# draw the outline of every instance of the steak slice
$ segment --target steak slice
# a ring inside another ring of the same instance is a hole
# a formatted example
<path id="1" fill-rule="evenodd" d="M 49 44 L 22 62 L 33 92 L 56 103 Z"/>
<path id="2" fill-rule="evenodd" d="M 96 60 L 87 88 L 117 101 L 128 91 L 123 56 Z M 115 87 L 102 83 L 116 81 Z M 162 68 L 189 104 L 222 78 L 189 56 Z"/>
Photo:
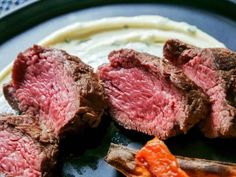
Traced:
<path id="1" fill-rule="evenodd" d="M 236 53 L 224 48 L 209 48 L 201 49 L 184 43 L 178 40 L 168 40 L 164 46 L 164 56 L 173 63 L 177 66 L 182 69 L 186 76 L 202 88 L 205 93 L 210 97 L 211 107 L 211 114 L 209 118 L 204 120 L 201 124 L 202 131 L 206 136 L 211 138 L 220 137 L 235 137 L 236 135 L 236 68 Z"/>
<path id="2" fill-rule="evenodd" d="M 45 137 L 42 142 L 39 138 L 42 133 L 42 131 L 37 125 L 34 118 L 24 115 L 7 115 L 3 116 L 0 116 L 0 176 L 3 175 L 9 177 L 16 176 L 21 177 L 19 176 L 44 177 L 48 177 L 53 175 L 53 168 L 56 163 L 56 158 L 58 150 L 57 141 L 51 139 L 51 140 L 46 141 Z"/>
<path id="3" fill-rule="evenodd" d="M 201 119 L 202 119 L 208 114 L 207 103 L 208 103 L 207 98 L 198 87 L 185 76 L 182 71 L 173 66 L 165 59 L 161 60 L 161 59 L 146 53 L 140 53 L 133 50 L 126 49 L 122 49 L 109 54 L 110 63 L 99 67 L 99 77 L 103 82 L 105 89 L 105 93 L 107 97 L 110 113 L 114 120 L 127 129 L 136 130 L 151 135 L 155 135 L 162 139 L 166 139 L 179 133 L 185 133 Z"/>
<path id="4" fill-rule="evenodd" d="M 45 125 L 47 129 L 57 136 L 61 135 L 63 132 L 71 130 L 76 130 L 84 126 L 96 127 L 99 123 L 104 110 L 105 102 L 103 88 L 99 82 L 98 77 L 91 67 L 83 63 L 79 58 L 72 56 L 61 50 L 55 49 L 45 48 L 35 45 L 33 47 L 18 55 L 13 65 L 12 78 L 12 82 L 4 87 L 4 94 L 10 105 L 21 113 L 34 116 L 39 120 L 41 125 Z"/>

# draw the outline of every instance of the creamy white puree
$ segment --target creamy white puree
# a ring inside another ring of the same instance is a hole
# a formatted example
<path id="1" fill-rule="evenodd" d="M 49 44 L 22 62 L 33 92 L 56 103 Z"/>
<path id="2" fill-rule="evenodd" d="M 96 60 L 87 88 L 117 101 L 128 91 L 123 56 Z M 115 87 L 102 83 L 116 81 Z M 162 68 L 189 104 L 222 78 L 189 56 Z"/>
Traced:
<path id="1" fill-rule="evenodd" d="M 176 38 L 191 44 L 201 47 L 225 47 L 223 44 L 194 26 L 188 24 L 184 22 L 178 22 L 159 16 L 136 16 L 134 17 L 118 17 L 106 18 L 99 20 L 80 23 L 76 23 L 61 29 L 53 33 L 38 43 L 43 46 L 64 49 L 69 53 L 80 57 L 83 61 L 96 69 L 101 64 L 108 62 L 107 57 L 110 51 L 122 48 L 129 48 L 150 53 L 158 56 L 162 56 L 162 48 L 165 41 L 171 38 Z M 0 73 L 0 86 L 8 80 L 12 64 Z M 2 95 L 0 98 L 0 112 L 9 112 L 10 108 L 6 104 Z"/>

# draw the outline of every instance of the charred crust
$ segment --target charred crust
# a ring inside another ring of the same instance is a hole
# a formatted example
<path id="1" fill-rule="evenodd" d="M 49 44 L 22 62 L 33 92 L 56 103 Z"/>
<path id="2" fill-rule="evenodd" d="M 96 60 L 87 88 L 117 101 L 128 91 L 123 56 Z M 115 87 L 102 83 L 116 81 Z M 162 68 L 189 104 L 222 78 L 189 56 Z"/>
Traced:
<path id="1" fill-rule="evenodd" d="M 228 71 L 232 69 L 235 69 L 236 65 L 236 53 L 228 49 L 222 48 L 213 48 L 211 49 L 210 49 L 214 57 L 214 61 L 213 61 L 216 66 L 217 69 L 220 70 Z"/>
<path id="2" fill-rule="evenodd" d="M 134 160 L 136 155 L 137 151 L 134 150 L 123 146 L 111 143 L 110 147 L 106 156 L 104 159 L 107 163 L 113 166 L 118 170 L 121 172 L 125 173 L 123 174 L 129 173 L 133 173 L 134 170 L 136 166 L 136 164 Z"/>
<path id="3" fill-rule="evenodd" d="M 15 97 L 14 95 L 16 90 L 15 89 L 12 85 L 11 81 L 10 83 L 4 84 L 3 87 L 3 92 L 4 96 L 9 104 L 14 110 L 19 111 L 18 105 L 18 101 Z"/>
<path id="4" fill-rule="evenodd" d="M 170 39 L 166 41 L 163 47 L 163 54 L 165 58 L 167 58 L 176 65 L 181 65 L 188 62 L 192 57 L 196 56 L 197 52 L 199 49 L 191 45 L 185 43 L 177 39 Z"/>

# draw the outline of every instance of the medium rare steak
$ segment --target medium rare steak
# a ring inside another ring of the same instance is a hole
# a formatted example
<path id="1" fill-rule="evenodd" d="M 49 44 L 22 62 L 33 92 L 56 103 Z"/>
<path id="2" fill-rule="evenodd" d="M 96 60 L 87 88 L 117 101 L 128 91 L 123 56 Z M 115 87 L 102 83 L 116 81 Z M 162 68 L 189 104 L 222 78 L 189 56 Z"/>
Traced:
<path id="1" fill-rule="evenodd" d="M 133 50 L 125 49 L 114 51 L 109 55 L 110 64 L 103 65 L 99 69 L 99 77 L 103 82 L 111 116 L 121 125 L 128 129 L 136 130 L 151 135 L 155 135 L 162 139 L 164 139 L 182 132 L 186 133 L 189 129 L 208 114 L 207 103 L 208 103 L 207 98 L 195 84 L 188 79 L 186 77 L 181 71 L 172 65 L 165 59 L 161 60 L 161 59 L 146 53 L 140 53 Z"/>
<path id="2" fill-rule="evenodd" d="M 201 49 L 184 43 L 178 40 L 168 40 L 164 46 L 164 56 L 177 66 L 182 69 L 185 74 L 200 87 L 202 88 L 207 95 L 209 95 L 211 104 L 211 114 L 209 118 L 204 120 L 202 124 L 201 123 L 203 133 L 208 137 L 214 138 L 215 137 L 235 137 L 236 135 L 236 68 L 236 53 L 224 48 L 211 48 Z"/>
<path id="3" fill-rule="evenodd" d="M 56 141 L 50 140 L 46 141 L 44 137 L 44 141 L 39 140 L 42 131 L 37 125 L 34 118 L 24 115 L 21 116 L 17 115 L 7 115 L 3 116 L 0 116 L 0 175 L 10 177 L 14 176 L 15 177 L 47 177 L 52 176 L 53 168 L 56 162 L 56 157 L 58 150 Z"/>
<path id="4" fill-rule="evenodd" d="M 96 73 L 94 73 L 92 68 L 81 61 L 78 57 L 72 56 L 61 50 L 55 49 L 45 48 L 35 45 L 33 47 L 18 55 L 13 65 L 12 78 L 12 82 L 4 87 L 4 94 L 10 105 L 21 113 L 34 116 L 39 120 L 41 125 L 45 125 L 48 131 L 50 131 L 58 136 L 67 130 L 76 130 L 84 126 L 96 127 L 99 123 L 104 109 L 105 102 L 103 88 L 99 81 Z"/>

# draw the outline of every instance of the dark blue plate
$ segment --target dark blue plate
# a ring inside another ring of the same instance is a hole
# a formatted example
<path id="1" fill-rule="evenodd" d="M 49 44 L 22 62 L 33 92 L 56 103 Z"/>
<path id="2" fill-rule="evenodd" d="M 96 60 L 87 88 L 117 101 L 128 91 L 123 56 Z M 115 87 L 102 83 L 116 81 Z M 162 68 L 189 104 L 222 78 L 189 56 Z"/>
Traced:
<path id="1" fill-rule="evenodd" d="M 175 0 L 169 1 L 165 0 L 161 1 L 130 1 L 118 0 L 114 1 L 96 0 L 61 0 L 49 1 L 43 0 L 30 3 L 26 6 L 8 14 L 0 19 L 0 69 L 2 69 L 15 58 L 16 54 L 32 45 L 56 30 L 72 23 L 97 19 L 105 17 L 120 16 L 151 15 L 162 15 L 178 21 L 184 21 L 196 26 L 213 36 L 224 44 L 229 48 L 236 51 L 236 6 L 233 1 L 213 0 L 203 1 L 205 0 L 191 0 L 193 1 Z M 62 142 L 58 171 L 59 175 L 71 177 L 75 176 L 96 177 L 112 177 L 122 176 L 102 160 L 108 149 L 110 142 L 113 142 L 137 148 L 141 147 L 147 140 L 151 139 L 151 137 L 135 132 L 125 130 L 112 122 L 108 116 L 104 116 L 104 120 L 100 127 L 92 130 L 85 130 L 78 136 L 72 136 Z M 236 143 L 235 139 L 205 139 L 197 129 L 193 129 L 186 135 L 182 135 L 169 139 L 166 143 L 174 154 L 195 157 L 234 162 L 236 162 Z"/>

